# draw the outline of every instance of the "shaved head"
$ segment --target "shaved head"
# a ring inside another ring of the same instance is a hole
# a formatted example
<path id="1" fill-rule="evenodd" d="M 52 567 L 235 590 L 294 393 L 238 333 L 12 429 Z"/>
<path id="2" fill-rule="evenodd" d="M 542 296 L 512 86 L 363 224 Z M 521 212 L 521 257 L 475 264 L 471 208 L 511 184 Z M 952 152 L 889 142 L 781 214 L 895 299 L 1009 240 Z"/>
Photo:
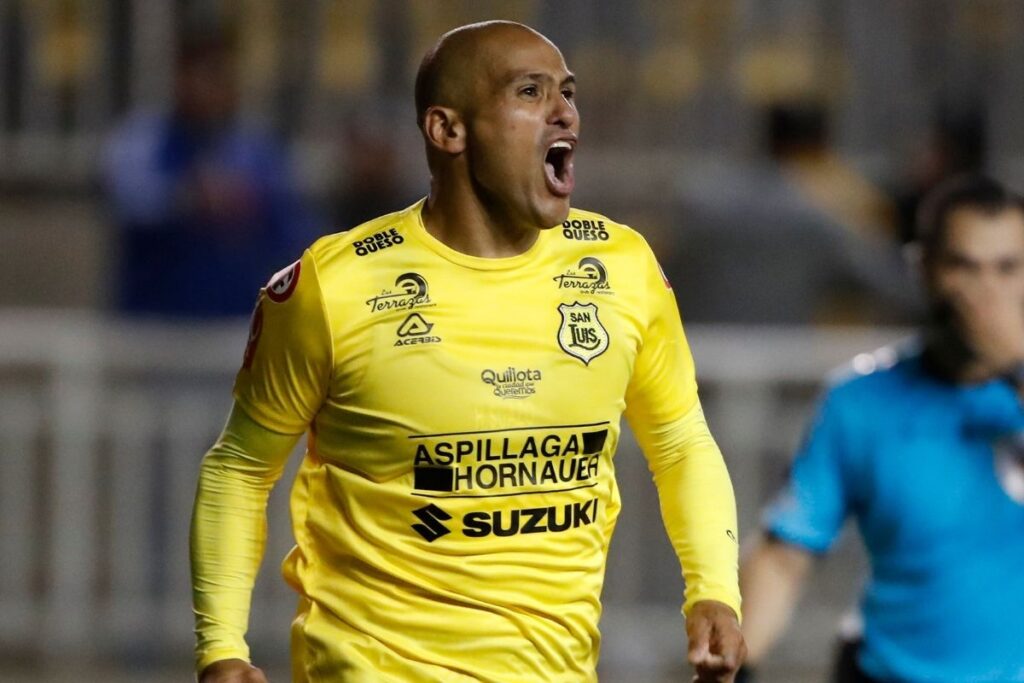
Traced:
<path id="1" fill-rule="evenodd" d="M 480 67 L 487 60 L 482 58 L 487 50 L 499 46 L 503 40 L 513 34 L 527 34 L 540 39 L 554 47 L 546 37 L 526 25 L 509 21 L 486 21 L 456 28 L 443 35 L 424 57 L 418 70 L 415 85 L 415 101 L 418 125 L 422 126 L 427 109 L 432 106 L 444 106 L 462 110 L 471 100 L 474 85 L 481 76 Z"/>
<path id="2" fill-rule="evenodd" d="M 562 223 L 569 210 L 569 196 L 574 185 L 572 156 L 578 137 L 579 121 L 575 103 L 575 80 L 558 48 L 541 34 L 522 24 L 505 21 L 492 21 L 460 27 L 443 35 L 423 59 L 416 79 L 415 94 L 418 123 L 424 139 L 432 185 L 431 194 L 486 216 L 480 220 L 503 225 L 514 234 L 526 234 Z"/>

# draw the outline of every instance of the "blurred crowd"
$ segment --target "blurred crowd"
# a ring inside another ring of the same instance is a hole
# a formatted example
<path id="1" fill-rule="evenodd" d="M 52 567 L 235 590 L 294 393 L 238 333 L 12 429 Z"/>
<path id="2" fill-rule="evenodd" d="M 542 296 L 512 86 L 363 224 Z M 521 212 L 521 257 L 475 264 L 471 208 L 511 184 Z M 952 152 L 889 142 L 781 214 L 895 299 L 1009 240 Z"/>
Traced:
<path id="1" fill-rule="evenodd" d="M 1009 106 L 979 78 L 995 75 L 1014 54 L 1005 39 L 1005 25 L 1024 16 L 1011 2 L 874 3 L 794 2 L 770 10 L 757 2 L 644 2 L 632 9 L 578 2 L 431 3 L 375 2 L 298 3 L 250 2 L 85 3 L 79 0 L 10 3 L 0 18 L 4 89 L 0 142 L 9 153 L 0 165 L 0 193 L 7 196 L 48 184 L 65 191 L 78 157 L 54 158 L 48 175 L 45 147 L 88 149 L 80 189 L 103 206 L 106 306 L 123 314 L 196 318 L 245 315 L 258 287 L 316 237 L 408 205 L 426 191 L 426 181 L 406 86 L 420 48 L 445 28 L 492 13 L 537 25 L 560 43 L 580 77 L 584 148 L 578 204 L 630 221 L 653 240 L 689 321 L 760 324 L 902 324 L 918 318 L 922 302 L 900 251 L 913 231 L 916 206 L 922 194 L 951 174 L 992 168 L 990 122 Z M 873 19 L 916 28 L 913 34 L 884 36 L 868 24 Z M 919 82 L 930 58 L 957 64 L 941 77 Z M 104 81 L 102 98 L 87 88 L 96 78 Z M 943 36 L 926 30 L 945 19 Z M 865 101 L 882 91 L 891 97 L 884 102 Z M 314 39 L 295 39 L 312 28 Z"/>
<path id="2" fill-rule="evenodd" d="M 920 279 L 906 256 L 922 198 L 951 176 L 983 170 L 1018 191 L 1024 188 L 1024 97 L 1024 3 L 1017 0 L 686 0 L 636 0 L 629 2 L 514 0 L 9 0 L 0 3 L 0 265 L 5 273 L 0 308 L 83 308 L 125 318 L 207 322 L 248 316 L 260 287 L 318 237 L 408 206 L 426 193 L 428 177 L 411 97 L 415 66 L 429 44 L 450 27 L 487 18 L 515 19 L 537 27 L 558 44 L 578 79 L 582 132 L 574 204 L 633 225 L 650 240 L 674 289 L 685 322 L 775 326 L 910 326 L 929 314 Z M 725 439 L 735 438 L 737 483 L 752 482 L 739 501 L 751 511 L 790 463 L 786 431 L 801 420 L 806 379 L 788 394 L 750 393 L 774 423 L 749 419 L 743 399 L 718 401 Z M 86 451 L 95 445 L 73 433 L 66 443 L 32 431 L 34 424 L 59 426 L 44 391 L 12 391 L 27 371 L 7 371 L 0 435 L 13 462 L 40 469 L 39 482 L 67 472 L 49 462 L 50 441 Z M 140 393 L 123 396 L 126 462 L 152 466 L 162 488 L 168 463 L 190 461 L 199 447 L 163 434 L 145 444 L 136 410 Z M 146 409 L 167 420 L 166 435 L 198 429 L 156 401 Z M 46 398 L 35 423 L 8 406 L 35 396 Z M 161 375 L 153 395 L 163 402 L 175 387 Z M 202 383 L 190 365 L 179 385 L 190 391 Z M 65 407 L 97 403 L 90 393 L 72 394 Z M 47 457 L 21 457 L 18 436 Z M 22 486 L 9 469 L 0 472 L 9 492 Z M 201 412 L 208 406 L 188 394 L 178 403 Z M 138 528 L 164 523 L 148 509 Z M 33 551 L 32 567 L 60 554 Z M 182 549 L 156 533 L 153 546 Z M 653 591 L 665 582 L 641 579 Z M 179 488 L 191 497 L 194 480 Z M 738 405 L 731 423 L 721 416 Z"/>

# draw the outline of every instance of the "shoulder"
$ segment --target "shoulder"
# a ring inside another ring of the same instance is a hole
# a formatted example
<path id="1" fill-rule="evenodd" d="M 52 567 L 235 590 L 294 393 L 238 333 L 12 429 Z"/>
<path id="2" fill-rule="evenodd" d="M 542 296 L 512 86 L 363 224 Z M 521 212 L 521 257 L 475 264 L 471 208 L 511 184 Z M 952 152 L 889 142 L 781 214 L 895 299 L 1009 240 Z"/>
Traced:
<path id="1" fill-rule="evenodd" d="M 882 347 L 871 352 L 861 353 L 829 374 L 826 383 L 826 400 L 835 406 L 857 407 L 860 411 L 870 406 L 882 407 L 889 399 L 903 395 L 921 374 L 919 350 L 915 342 L 901 342 Z"/>
<path id="2" fill-rule="evenodd" d="M 576 208 L 572 208 L 567 218 L 557 230 L 564 249 L 571 251 L 610 258 L 633 267 L 640 267 L 645 270 L 653 270 L 656 259 L 650 246 L 642 234 L 628 225 L 621 223 L 601 214 Z"/>
<path id="3" fill-rule="evenodd" d="M 339 270 L 351 273 L 368 267 L 371 257 L 379 253 L 399 247 L 407 243 L 413 207 L 383 215 L 348 230 L 323 236 L 308 248 L 321 274 L 329 274 Z"/>
<path id="4" fill-rule="evenodd" d="M 628 226 L 601 214 L 577 208 L 572 208 L 567 218 L 558 229 L 561 233 L 564 239 L 575 242 L 606 243 L 612 246 L 639 248 L 646 248 L 646 242 L 640 233 Z"/>
<path id="5" fill-rule="evenodd" d="M 636 303 L 650 312 L 656 309 L 649 307 L 654 302 L 665 303 L 658 293 L 671 290 L 671 285 L 664 273 L 653 250 L 643 235 L 633 228 L 601 214 L 581 209 L 574 208 L 559 228 L 560 253 L 580 262 L 580 267 L 584 267 L 584 259 L 594 264 L 615 282 L 615 290 L 623 296 L 634 295 Z"/>

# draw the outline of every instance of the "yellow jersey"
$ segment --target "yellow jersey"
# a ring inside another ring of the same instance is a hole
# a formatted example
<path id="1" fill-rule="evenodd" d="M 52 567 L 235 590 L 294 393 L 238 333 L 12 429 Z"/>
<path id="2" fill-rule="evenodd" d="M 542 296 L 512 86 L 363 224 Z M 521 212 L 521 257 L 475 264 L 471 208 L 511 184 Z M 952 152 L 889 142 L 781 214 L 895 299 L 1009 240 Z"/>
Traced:
<path id="1" fill-rule="evenodd" d="M 249 656 L 244 641 L 249 593 L 262 545 L 261 501 L 281 468 L 281 448 L 261 448 L 259 434 L 308 435 L 307 450 L 290 499 L 296 545 L 283 564 L 285 577 L 302 597 L 292 632 L 294 681 L 595 681 L 601 589 L 609 543 L 620 507 L 613 458 L 624 412 L 641 443 L 658 486 L 667 530 L 681 559 L 687 586 L 684 611 L 697 600 L 718 599 L 739 612 L 735 502 L 721 455 L 708 431 L 698 401 L 694 369 L 672 293 L 649 247 L 638 233 L 597 214 L 573 209 L 564 225 L 542 232 L 527 252 L 510 258 L 478 258 L 454 251 L 425 231 L 420 203 L 348 231 L 322 238 L 262 289 L 234 396 L 242 437 L 224 437 L 206 458 L 194 516 L 193 555 L 199 668 L 218 659 Z M 234 463 L 251 476 L 226 480 Z M 260 450 L 274 454 L 261 468 Z"/>

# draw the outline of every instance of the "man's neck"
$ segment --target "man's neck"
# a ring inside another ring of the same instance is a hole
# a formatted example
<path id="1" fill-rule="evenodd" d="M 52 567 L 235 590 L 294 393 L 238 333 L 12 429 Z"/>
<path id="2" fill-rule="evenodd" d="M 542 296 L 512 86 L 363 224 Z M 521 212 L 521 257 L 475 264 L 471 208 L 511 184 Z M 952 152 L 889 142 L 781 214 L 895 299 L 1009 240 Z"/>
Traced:
<path id="1" fill-rule="evenodd" d="M 538 228 L 524 225 L 511 217 L 489 209 L 473 192 L 434 180 L 423 210 L 423 222 L 428 233 L 455 251 L 469 255 L 486 258 L 502 258 L 514 256 L 524 253 L 536 242 L 540 232 Z"/>

